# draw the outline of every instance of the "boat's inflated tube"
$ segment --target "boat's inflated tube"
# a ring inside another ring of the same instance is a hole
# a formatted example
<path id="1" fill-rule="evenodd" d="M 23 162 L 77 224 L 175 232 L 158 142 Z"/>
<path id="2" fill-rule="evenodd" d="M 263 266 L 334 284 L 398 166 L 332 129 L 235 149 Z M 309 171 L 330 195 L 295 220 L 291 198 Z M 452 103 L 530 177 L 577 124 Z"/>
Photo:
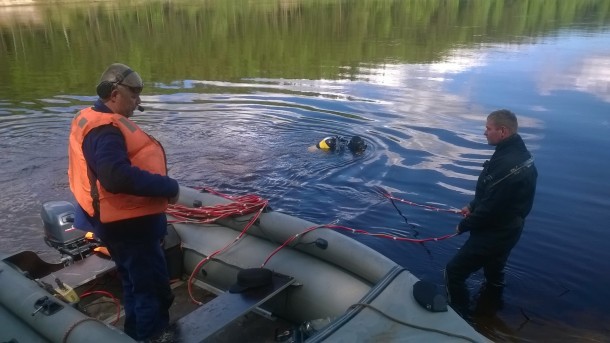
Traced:
<path id="1" fill-rule="evenodd" d="M 64 342 L 68 343 L 89 342 L 134 342 L 131 338 L 122 332 L 99 321 L 89 317 L 59 300 L 41 288 L 34 282 L 4 262 L 0 260 L 0 283 L 2 287 L 0 294 L 0 303 L 19 320 L 24 323 L 21 328 L 28 326 L 28 330 L 36 332 L 50 342 Z M 19 332 L 19 327 L 20 326 L 3 327 L 3 335 L 7 334 L 18 341 L 27 341 L 27 337 L 31 337 L 31 333 L 24 334 Z"/>

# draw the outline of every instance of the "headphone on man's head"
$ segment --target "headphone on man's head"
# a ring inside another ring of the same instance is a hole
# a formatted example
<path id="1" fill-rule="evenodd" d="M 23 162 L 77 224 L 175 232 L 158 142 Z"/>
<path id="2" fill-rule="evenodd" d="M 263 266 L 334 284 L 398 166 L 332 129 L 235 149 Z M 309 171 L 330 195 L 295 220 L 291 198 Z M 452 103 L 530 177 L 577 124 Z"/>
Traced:
<path id="1" fill-rule="evenodd" d="M 128 68 L 120 74 L 116 76 L 115 81 L 102 81 L 96 86 L 96 91 L 98 95 L 101 99 L 106 99 L 110 96 L 113 89 L 124 81 L 126 77 L 133 73 L 133 69 Z"/>

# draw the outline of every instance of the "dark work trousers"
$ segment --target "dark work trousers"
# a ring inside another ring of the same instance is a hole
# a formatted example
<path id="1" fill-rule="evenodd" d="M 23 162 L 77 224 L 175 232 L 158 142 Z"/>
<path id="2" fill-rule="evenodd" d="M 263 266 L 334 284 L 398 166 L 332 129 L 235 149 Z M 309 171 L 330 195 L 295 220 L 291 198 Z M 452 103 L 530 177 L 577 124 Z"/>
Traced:
<path id="1" fill-rule="evenodd" d="M 483 268 L 486 281 L 486 285 L 500 288 L 504 286 L 504 268 L 511 250 L 510 248 L 499 251 L 486 251 L 482 252 L 475 249 L 475 245 L 470 238 L 447 265 L 445 274 L 447 290 L 449 294 L 449 300 L 453 309 L 463 316 L 467 316 L 470 297 L 465 281 L 471 274 Z"/>
<path id="2" fill-rule="evenodd" d="M 169 323 L 169 314 L 168 310 L 173 300 L 166 263 L 163 250 L 159 240 L 146 237 L 145 238 L 116 241 L 104 241 L 115 263 L 122 282 L 125 317 L 124 328 L 125 333 L 137 340 L 147 339 L 165 329 Z"/>

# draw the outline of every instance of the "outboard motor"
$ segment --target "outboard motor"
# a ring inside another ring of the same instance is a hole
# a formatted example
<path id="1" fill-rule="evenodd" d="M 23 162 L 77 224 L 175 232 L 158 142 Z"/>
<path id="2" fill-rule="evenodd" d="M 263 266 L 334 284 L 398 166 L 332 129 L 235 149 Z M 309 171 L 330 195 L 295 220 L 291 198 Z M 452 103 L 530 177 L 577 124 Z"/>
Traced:
<path id="1" fill-rule="evenodd" d="M 42 204 L 41 217 L 43 222 L 45 235 L 44 240 L 49 246 L 54 248 L 67 258 L 68 262 L 79 260 L 90 255 L 95 247 L 99 245 L 96 241 L 89 240 L 85 238 L 86 232 L 77 229 L 73 226 L 75 215 L 75 209 L 72 203 L 65 201 L 49 201 Z"/>

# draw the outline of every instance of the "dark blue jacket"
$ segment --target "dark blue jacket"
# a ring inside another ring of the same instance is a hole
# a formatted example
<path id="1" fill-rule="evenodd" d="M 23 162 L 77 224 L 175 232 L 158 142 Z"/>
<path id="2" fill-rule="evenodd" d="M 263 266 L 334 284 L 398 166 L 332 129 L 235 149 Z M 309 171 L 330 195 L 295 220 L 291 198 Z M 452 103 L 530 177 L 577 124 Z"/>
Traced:
<path id="1" fill-rule="evenodd" d="M 498 144 L 490 160 L 486 162 L 477 182 L 474 200 L 469 204 L 472 213 L 460 222 L 459 227 L 460 232 L 470 231 L 470 240 L 474 240 L 481 249 L 497 249 L 512 248 L 519 238 L 524 224 L 524 220 L 531 210 L 533 204 L 537 178 L 538 173 L 533 163 L 528 167 L 523 164 L 532 157 L 520 136 L 516 134 Z M 511 170 L 520 167 L 519 171 L 511 174 Z"/>
<path id="2" fill-rule="evenodd" d="M 170 198 L 176 196 L 179 191 L 178 182 L 170 177 L 150 173 L 132 166 L 127 155 L 125 140 L 119 129 L 111 125 L 104 125 L 94 129 L 85 137 L 82 148 L 89 169 L 94 177 L 98 179 L 105 189 L 114 193 L 123 193 L 141 196 L 154 196 Z M 93 231 L 97 237 L 104 241 L 108 240 L 159 239 L 165 235 L 167 223 L 165 214 L 157 214 L 102 224 L 98 218 L 89 216 L 78 204 L 75 216 L 75 227 L 88 231 Z M 112 112 L 99 98 L 93 107 L 96 111 L 110 113 Z"/>

